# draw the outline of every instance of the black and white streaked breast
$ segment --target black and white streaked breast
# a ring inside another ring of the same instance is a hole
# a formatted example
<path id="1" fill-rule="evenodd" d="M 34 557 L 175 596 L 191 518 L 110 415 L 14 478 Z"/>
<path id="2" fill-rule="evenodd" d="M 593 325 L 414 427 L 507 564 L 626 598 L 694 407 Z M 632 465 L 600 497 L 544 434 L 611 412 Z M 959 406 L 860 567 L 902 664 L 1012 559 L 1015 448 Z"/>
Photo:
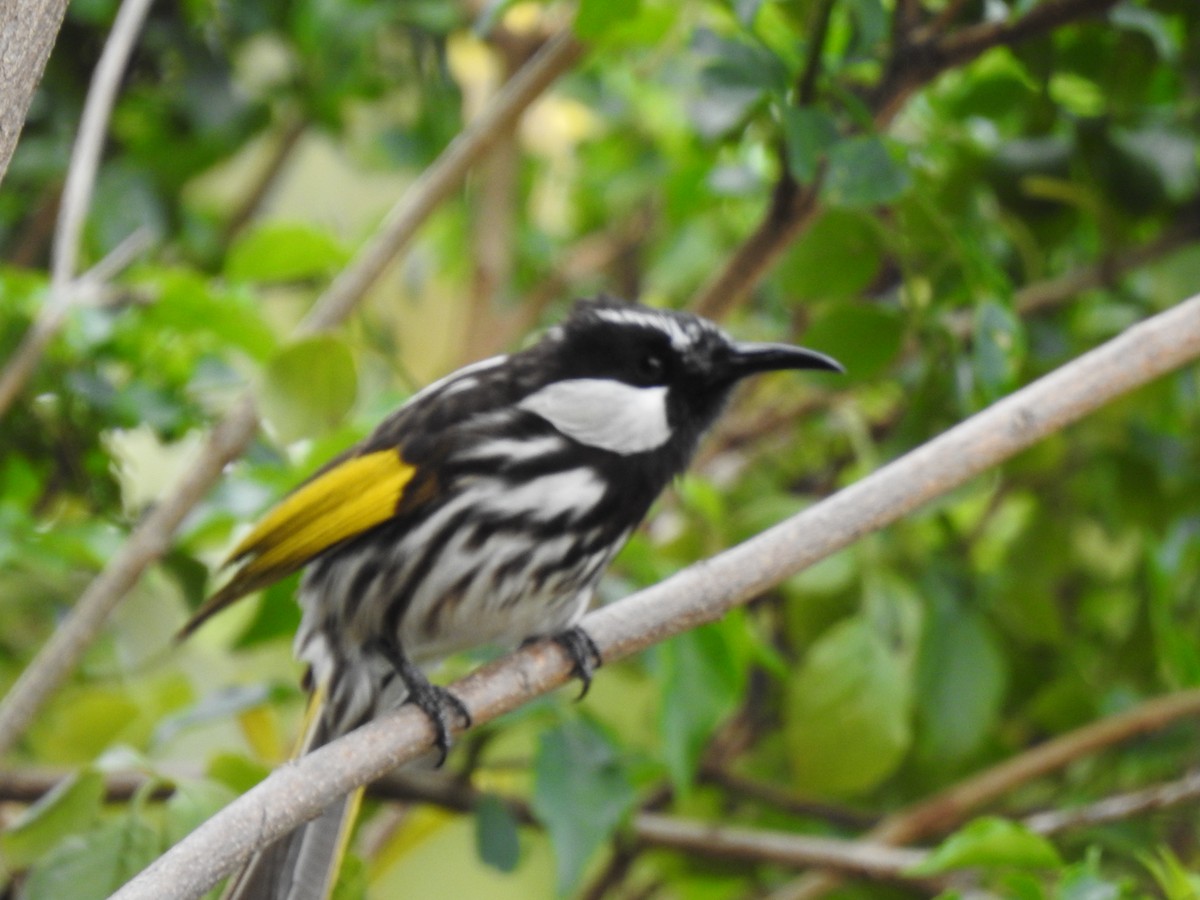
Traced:
<path id="1" fill-rule="evenodd" d="M 368 649 L 381 639 L 392 643 L 416 664 L 484 644 L 514 645 L 527 638 L 557 633 L 574 624 L 588 608 L 596 582 L 669 479 L 683 468 L 691 447 L 678 444 L 667 384 L 637 384 L 621 377 L 623 361 L 606 359 L 609 329 L 615 351 L 627 345 L 615 338 L 631 329 L 682 354 L 717 338 L 721 333 L 703 321 L 640 309 L 597 306 L 587 313 L 595 318 L 581 339 L 568 320 L 527 351 L 477 362 L 425 388 L 378 428 L 363 446 L 366 451 L 400 446 L 405 460 L 437 475 L 436 499 L 413 507 L 309 565 L 299 597 L 305 614 L 295 642 L 297 655 L 310 664 L 318 682 L 330 677 L 335 660 L 358 671 L 341 674 L 342 704 L 365 713 L 379 700 L 373 693 L 388 670 Z M 388 702 L 402 700 L 402 687 Z"/>

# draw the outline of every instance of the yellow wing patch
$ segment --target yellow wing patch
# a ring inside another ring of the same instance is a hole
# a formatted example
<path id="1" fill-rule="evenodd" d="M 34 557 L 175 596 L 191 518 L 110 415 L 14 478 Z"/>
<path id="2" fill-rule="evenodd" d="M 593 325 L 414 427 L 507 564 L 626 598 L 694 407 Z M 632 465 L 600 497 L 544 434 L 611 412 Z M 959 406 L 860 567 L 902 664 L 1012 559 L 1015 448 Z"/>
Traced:
<path id="1" fill-rule="evenodd" d="M 181 637 L 190 633 L 207 618 L 240 597 L 294 572 L 320 553 L 391 518 L 396 513 L 406 489 L 418 470 L 404 461 L 394 448 L 347 458 L 299 487 L 269 512 L 233 550 L 226 564 L 244 561 L 230 582 L 205 602 L 181 632 Z"/>
<path id="2" fill-rule="evenodd" d="M 324 550 L 381 523 L 394 515 L 405 489 L 417 470 L 404 462 L 396 451 L 389 449 L 347 459 L 296 490 L 265 516 L 231 553 L 230 562 L 252 556 L 249 566 L 261 570 L 283 567 L 297 568 Z"/>

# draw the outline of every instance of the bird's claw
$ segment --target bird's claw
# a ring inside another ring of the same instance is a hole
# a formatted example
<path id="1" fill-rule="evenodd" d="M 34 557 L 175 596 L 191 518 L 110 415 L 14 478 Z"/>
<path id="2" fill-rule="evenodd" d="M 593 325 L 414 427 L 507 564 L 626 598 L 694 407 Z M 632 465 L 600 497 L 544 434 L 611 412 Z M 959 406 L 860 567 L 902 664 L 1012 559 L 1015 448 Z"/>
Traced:
<path id="1" fill-rule="evenodd" d="M 551 640 L 561 646 L 573 663 L 572 675 L 582 681 L 582 687 L 576 701 L 582 700 L 588 692 L 594 673 L 603 663 L 603 658 L 595 642 L 581 626 L 576 626 L 552 636 Z"/>

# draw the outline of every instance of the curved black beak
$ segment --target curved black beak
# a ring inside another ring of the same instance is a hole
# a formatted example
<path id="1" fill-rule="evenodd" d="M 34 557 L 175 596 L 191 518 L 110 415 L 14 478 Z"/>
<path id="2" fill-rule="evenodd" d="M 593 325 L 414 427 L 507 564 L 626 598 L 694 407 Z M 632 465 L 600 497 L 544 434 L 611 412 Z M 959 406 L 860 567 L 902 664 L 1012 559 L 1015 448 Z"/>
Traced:
<path id="1" fill-rule="evenodd" d="M 838 361 L 822 353 L 802 347 L 778 343 L 751 343 L 743 342 L 733 344 L 725 369 L 725 378 L 731 382 L 753 374 L 769 371 L 792 369 L 822 370 L 844 373 L 845 369 Z"/>

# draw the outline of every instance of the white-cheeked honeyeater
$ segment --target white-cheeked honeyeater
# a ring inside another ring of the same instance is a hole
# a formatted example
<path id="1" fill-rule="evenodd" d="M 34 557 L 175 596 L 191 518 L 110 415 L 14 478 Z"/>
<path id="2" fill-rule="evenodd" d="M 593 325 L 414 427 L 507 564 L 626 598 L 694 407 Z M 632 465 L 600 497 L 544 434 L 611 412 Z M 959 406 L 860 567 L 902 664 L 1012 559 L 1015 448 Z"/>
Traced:
<path id="1" fill-rule="evenodd" d="M 303 618 L 295 640 L 295 654 L 308 666 L 307 685 L 314 698 L 302 750 L 310 750 L 405 702 L 414 702 L 432 718 L 444 753 L 455 719 L 469 725 L 465 709 L 447 690 L 429 684 L 421 668 L 456 651 L 483 645 L 515 645 L 535 637 L 554 637 L 569 651 L 586 686 L 600 657 L 578 625 L 601 575 L 665 486 L 683 470 L 741 378 L 782 368 L 840 371 L 840 364 L 819 352 L 784 344 L 739 342 L 700 316 L 601 299 L 578 302 L 567 319 L 526 350 L 471 364 L 418 392 L 360 443 L 333 460 L 268 512 L 230 554 L 231 579 L 204 604 L 184 630 L 185 634 L 235 600 L 303 567 L 299 598 Z M 300 900 L 328 895 L 357 800 L 349 798 L 259 853 L 231 881 L 227 897 Z"/>

